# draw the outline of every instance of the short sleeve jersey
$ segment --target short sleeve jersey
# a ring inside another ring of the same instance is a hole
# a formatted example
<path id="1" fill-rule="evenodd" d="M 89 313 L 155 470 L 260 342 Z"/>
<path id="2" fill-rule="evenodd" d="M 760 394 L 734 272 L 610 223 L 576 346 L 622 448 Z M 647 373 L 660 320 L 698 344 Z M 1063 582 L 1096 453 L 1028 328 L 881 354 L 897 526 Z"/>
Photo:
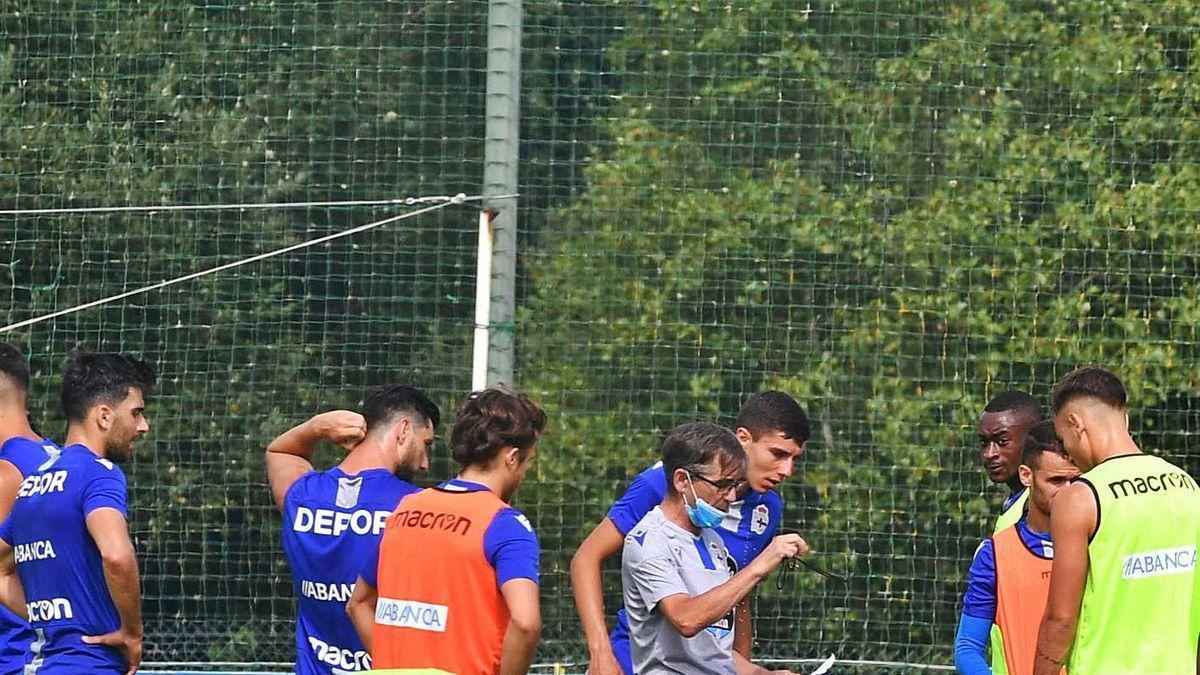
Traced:
<path id="1" fill-rule="evenodd" d="M 731 570 L 735 572 L 748 564 L 765 549 L 777 532 L 782 517 L 783 499 L 775 492 L 758 493 L 751 491 L 743 499 L 732 502 L 728 509 L 728 515 L 714 531 L 720 536 L 726 547 Z M 608 512 L 608 517 L 622 534 L 628 534 L 639 521 L 661 503 L 666 494 L 666 480 L 661 460 L 641 472 Z M 628 620 L 624 608 L 617 611 L 617 626 L 613 633 L 614 651 L 625 653 L 625 647 L 621 644 L 628 629 Z"/>
<path id="2" fill-rule="evenodd" d="M 100 509 L 108 508 L 127 516 L 127 482 L 120 468 L 81 445 L 71 445 L 23 481 L 11 513 L 0 528 L 0 538 L 13 547 L 17 569 L 25 593 L 30 625 L 37 635 L 28 655 L 26 672 L 72 675 L 78 673 L 117 673 L 125 671 L 124 659 L 112 647 L 82 643 L 82 636 L 109 633 L 120 628 L 119 616 L 110 594 L 98 548 L 87 530 L 86 517 Z"/>
<path id="3" fill-rule="evenodd" d="M 34 633 L 25 620 L 18 617 L 0 605 L 0 675 L 13 675 L 24 671 L 26 653 L 34 638 Z M 61 449 L 50 440 L 37 440 L 21 437 L 12 437 L 0 447 L 0 460 L 6 461 L 16 468 L 23 479 L 34 473 L 49 460 L 61 454 Z"/>
<path id="4" fill-rule="evenodd" d="M 660 507 L 655 507 L 626 536 L 622 561 L 622 575 L 624 602 L 628 618 L 634 671 L 642 675 L 663 675 L 671 673 L 685 673 L 703 675 L 733 675 L 736 671 L 732 655 L 734 614 L 733 610 L 689 639 L 680 634 L 658 607 L 662 600 L 673 595 L 698 596 L 728 581 L 731 576 L 725 543 L 712 529 L 703 529 L 695 535 L 666 518 Z"/>
<path id="5" fill-rule="evenodd" d="M 283 515 L 283 548 L 292 573 L 294 591 L 297 598 L 296 649 L 296 675 L 324 675 L 370 670 L 370 659 L 345 612 L 345 605 L 352 594 L 362 561 L 376 558 L 386 519 L 404 496 L 417 491 L 417 487 L 384 469 L 371 469 L 351 476 L 337 467 L 324 471 L 308 472 L 294 483 L 285 496 Z"/>

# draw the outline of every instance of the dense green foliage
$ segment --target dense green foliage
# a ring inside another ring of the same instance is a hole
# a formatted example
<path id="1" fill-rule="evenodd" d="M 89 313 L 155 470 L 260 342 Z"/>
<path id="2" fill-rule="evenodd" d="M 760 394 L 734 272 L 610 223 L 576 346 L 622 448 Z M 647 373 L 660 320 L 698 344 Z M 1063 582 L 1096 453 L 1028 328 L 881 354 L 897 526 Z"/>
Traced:
<path id="1" fill-rule="evenodd" d="M 534 474 L 518 498 L 544 540 L 545 632 L 539 662 L 583 656 L 565 571 L 572 550 L 631 477 L 651 460 L 660 433 L 682 420 L 731 416 L 747 392 L 778 386 L 802 399 L 817 421 L 805 462 L 785 491 L 788 526 L 806 534 L 827 564 L 852 576 L 845 589 L 814 578 L 758 596 L 759 654 L 948 662 L 965 566 L 1000 496 L 975 467 L 972 424 L 988 395 L 1013 386 L 1044 396 L 1055 378 L 1083 361 L 1114 367 L 1127 377 L 1140 439 L 1195 470 L 1196 415 L 1200 176 L 1195 167 L 1200 70 L 1191 63 L 1200 10 L 1185 2 L 780 2 L 525 2 L 522 115 L 522 259 L 517 330 L 518 382 L 552 410 L 553 426 Z M 372 199 L 480 191 L 487 3 L 398 1 L 195 3 L 172 0 L 0 3 L 0 202 L 3 208 Z M 317 410 L 357 404 L 363 386 L 401 377 L 428 388 L 447 406 L 466 390 L 474 269 L 473 212 L 450 210 L 18 332 L 38 371 L 35 410 L 49 436 L 59 436 L 53 376 L 73 347 L 125 348 L 147 354 L 162 372 L 148 439 L 131 468 L 133 525 L 144 564 L 150 661 L 289 661 L 291 590 L 259 456 L 271 436 Z M 69 216 L 0 216 L 0 237 L 10 253 L 0 273 L 11 322 L 382 218 L 396 209 L 318 209 Z M 431 473 L 452 470 L 442 455 Z"/>

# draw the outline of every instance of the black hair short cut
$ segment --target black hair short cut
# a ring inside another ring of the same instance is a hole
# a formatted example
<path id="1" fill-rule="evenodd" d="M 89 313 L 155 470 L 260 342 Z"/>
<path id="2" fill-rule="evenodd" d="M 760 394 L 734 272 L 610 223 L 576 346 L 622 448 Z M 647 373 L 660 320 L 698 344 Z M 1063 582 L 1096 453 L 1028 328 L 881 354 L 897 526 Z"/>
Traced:
<path id="1" fill-rule="evenodd" d="M 128 396 L 130 388 L 136 387 L 145 392 L 153 385 L 155 377 L 153 369 L 145 361 L 127 354 L 80 351 L 72 356 L 63 375 L 61 394 L 62 411 L 69 422 L 78 422 L 86 418 L 88 412 L 98 403 L 117 405 Z"/>
<path id="2" fill-rule="evenodd" d="M 450 435 L 451 455 L 460 466 L 485 466 L 491 463 L 504 447 L 517 447 L 526 456 L 543 432 L 547 423 L 546 412 L 529 397 L 506 386 L 501 385 L 470 393 L 458 411 L 455 424 Z"/>
<path id="3" fill-rule="evenodd" d="M 749 397 L 742 406 L 734 423 L 734 428 L 746 428 L 755 439 L 764 433 L 777 432 L 799 444 L 804 444 L 808 439 L 811 432 L 809 419 L 803 409 L 791 395 L 777 390 L 769 390 L 756 393 Z"/>
<path id="4" fill-rule="evenodd" d="M 1112 372 L 1093 366 L 1083 366 L 1072 371 L 1059 380 L 1053 389 L 1052 402 L 1053 414 L 1057 414 L 1071 400 L 1082 397 L 1092 397 L 1114 408 L 1125 410 L 1127 403 L 1127 394 L 1121 380 Z"/>
<path id="5" fill-rule="evenodd" d="M 1071 458 L 1056 433 L 1053 423 L 1049 419 L 1038 423 L 1031 427 L 1024 441 L 1021 453 L 1021 463 L 1035 469 L 1039 469 L 1041 456 L 1045 453 L 1051 453 L 1067 459 Z"/>
<path id="6" fill-rule="evenodd" d="M 698 475 L 705 471 L 714 458 L 719 458 L 719 463 L 727 469 L 732 468 L 744 472 L 748 465 L 748 458 L 740 442 L 732 431 L 716 424 L 701 422 L 679 425 L 670 431 L 660 446 L 660 453 L 669 486 L 677 469 L 684 469 L 693 475 Z"/>
<path id="7" fill-rule="evenodd" d="M 20 386 L 23 391 L 27 391 L 30 381 L 30 366 L 24 354 L 14 345 L 7 343 L 0 343 L 0 374 L 7 377 Z"/>
<path id="8" fill-rule="evenodd" d="M 1010 411 L 1027 414 L 1034 422 L 1040 422 L 1044 417 L 1041 407 L 1033 396 L 1025 392 L 1017 390 L 1007 390 L 991 398 L 984 409 L 984 413 L 994 413 Z"/>
<path id="9" fill-rule="evenodd" d="M 394 383 L 372 388 L 367 393 L 363 408 L 363 413 L 368 433 L 378 427 L 386 424 L 402 414 L 413 415 L 420 423 L 429 423 L 436 429 L 440 422 L 440 408 L 424 392 L 419 389 L 400 383 Z"/>

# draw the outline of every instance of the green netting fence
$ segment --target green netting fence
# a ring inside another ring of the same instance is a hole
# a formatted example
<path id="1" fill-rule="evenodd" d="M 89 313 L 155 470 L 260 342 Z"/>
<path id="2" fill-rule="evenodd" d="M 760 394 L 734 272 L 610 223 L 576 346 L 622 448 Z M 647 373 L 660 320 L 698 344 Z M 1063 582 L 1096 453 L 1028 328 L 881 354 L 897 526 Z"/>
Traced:
<path id="1" fill-rule="evenodd" d="M 1131 423 L 1144 446 L 1198 470 L 1200 343 L 1200 63 L 1200 8 L 1186 2 L 888 2 L 525 0 L 523 27 L 517 323 L 515 381 L 549 408 L 553 422 L 536 469 L 517 499 L 542 536 L 544 627 L 539 663 L 582 663 L 586 657 L 566 575 L 572 551 L 677 422 L 730 417 L 748 392 L 777 386 L 801 398 L 817 423 L 803 464 L 783 489 L 786 521 L 851 582 L 839 587 L 814 576 L 756 597 L 757 655 L 780 659 L 825 657 L 924 664 L 948 664 L 967 563 L 1002 496 L 977 468 L 972 425 L 989 395 L 1014 387 L 1045 397 L 1056 377 L 1085 361 L 1117 369 L 1131 390 Z M 0 291 L 8 297 L 0 322 L 11 323 L 386 218 L 411 208 L 398 205 L 62 214 L 48 208 L 337 202 L 483 193 L 488 2 L 483 1 L 0 1 L 0 211 Z M 358 405 L 364 386 L 401 378 L 426 388 L 447 408 L 469 388 L 477 211 L 457 206 L 10 333 L 35 365 L 34 418 L 47 434 L 62 440 L 54 390 L 61 365 L 74 347 L 125 349 L 145 354 L 162 373 L 150 412 L 153 430 L 130 467 L 132 523 L 143 568 L 148 661 L 187 669 L 222 663 L 272 669 L 291 662 L 294 604 L 260 454 L 273 435 L 319 410 Z M 620 602 L 616 565 L 606 568 L 609 607 Z M 441 445 L 429 481 L 452 471 Z"/>

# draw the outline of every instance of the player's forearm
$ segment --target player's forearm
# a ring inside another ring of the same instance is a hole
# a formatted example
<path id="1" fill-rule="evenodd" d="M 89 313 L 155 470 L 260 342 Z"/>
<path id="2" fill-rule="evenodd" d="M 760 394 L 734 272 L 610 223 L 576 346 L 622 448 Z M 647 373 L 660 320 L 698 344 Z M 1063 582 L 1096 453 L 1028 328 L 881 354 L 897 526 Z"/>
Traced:
<path id="1" fill-rule="evenodd" d="M 110 594 L 121 621 L 121 631 L 127 634 L 140 637 L 143 633 L 143 625 L 140 605 L 141 601 L 140 581 L 136 558 L 131 550 L 128 555 L 104 559 L 103 566 Z"/>
<path id="2" fill-rule="evenodd" d="M 378 596 L 377 590 L 359 576 L 355 586 L 355 590 L 346 606 L 346 612 L 365 649 L 370 653 L 373 645 L 373 633 Z"/>
<path id="3" fill-rule="evenodd" d="M 1048 613 L 1043 619 L 1039 632 L 1034 665 L 1034 675 L 1058 675 L 1064 666 L 1074 640 L 1076 627 L 1077 619 L 1067 616 L 1059 616 L 1052 613 Z"/>
<path id="4" fill-rule="evenodd" d="M 525 675 L 528 671 L 533 659 L 540 636 L 540 623 L 533 625 L 524 625 L 515 621 L 510 622 L 503 641 L 499 675 Z"/>
<path id="5" fill-rule="evenodd" d="M 15 569 L 0 572 L 0 603 L 10 611 L 23 619 L 28 620 L 27 609 L 23 588 Z"/>
<path id="6" fill-rule="evenodd" d="M 590 653 L 610 652 L 611 648 L 604 613 L 601 572 L 601 563 L 590 550 L 583 547 L 573 556 L 570 567 L 570 573 L 576 607 L 581 620 Z"/>
<path id="7" fill-rule="evenodd" d="M 277 454 L 299 457 L 303 459 L 311 459 L 317 446 L 323 437 L 323 432 L 317 427 L 312 418 L 286 431 L 271 442 L 267 449 L 268 455 Z"/>
<path id="8" fill-rule="evenodd" d="M 667 617 L 685 637 L 691 637 L 729 613 L 737 603 L 744 599 L 763 576 L 755 567 L 747 567 L 736 574 L 727 582 L 701 595 L 687 598 L 679 603 L 675 618 Z"/>
<path id="9" fill-rule="evenodd" d="M 734 649 L 733 656 L 737 675 L 765 675 L 770 672 L 766 669 L 753 663 L 747 658 Z"/>
<path id="10" fill-rule="evenodd" d="M 749 607 L 750 598 L 748 597 L 735 606 L 735 627 L 734 650 L 748 660 L 752 659 L 752 643 L 753 635 L 752 624 Z"/>

